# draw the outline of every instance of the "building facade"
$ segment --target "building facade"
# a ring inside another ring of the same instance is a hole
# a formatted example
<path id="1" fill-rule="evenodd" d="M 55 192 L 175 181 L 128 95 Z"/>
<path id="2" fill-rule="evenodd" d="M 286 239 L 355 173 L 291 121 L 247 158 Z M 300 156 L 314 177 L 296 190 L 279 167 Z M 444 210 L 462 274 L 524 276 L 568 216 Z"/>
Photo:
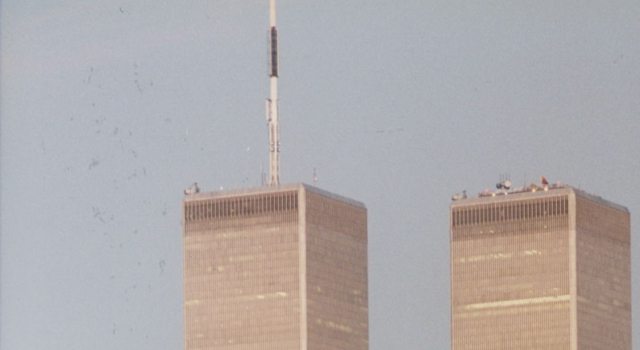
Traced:
<path id="1" fill-rule="evenodd" d="M 368 350 L 367 210 L 363 204 L 304 184 L 295 184 L 240 190 L 190 194 L 185 196 L 183 203 L 184 290 L 185 349 L 234 350 L 321 350 L 327 349 Z"/>
<path id="2" fill-rule="evenodd" d="M 568 186 L 549 186 L 537 190 L 529 188 L 508 193 L 504 191 L 472 198 L 453 201 L 450 210 L 452 325 L 452 348 L 456 350 L 471 349 L 586 349 L 601 350 L 608 349 L 631 350 L 631 293 L 630 214 L 626 208 Z"/>

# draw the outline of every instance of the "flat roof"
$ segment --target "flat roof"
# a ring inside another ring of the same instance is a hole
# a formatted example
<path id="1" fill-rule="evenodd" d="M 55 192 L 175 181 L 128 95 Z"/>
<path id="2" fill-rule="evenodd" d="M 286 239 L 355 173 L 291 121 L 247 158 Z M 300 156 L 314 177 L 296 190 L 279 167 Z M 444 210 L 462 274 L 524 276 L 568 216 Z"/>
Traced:
<path id="1" fill-rule="evenodd" d="M 567 185 L 549 185 L 546 190 L 542 187 L 536 188 L 535 191 L 530 187 L 518 188 L 511 190 L 480 193 L 477 197 L 472 197 L 461 199 L 452 200 L 451 205 L 452 208 L 471 205 L 530 199 L 548 197 L 552 196 L 573 194 L 623 212 L 630 213 L 626 207 L 607 200 L 599 196 L 589 193 L 577 188 Z"/>
<path id="2" fill-rule="evenodd" d="M 304 183 L 297 183 L 293 184 L 283 184 L 275 186 L 254 187 L 239 189 L 226 190 L 188 194 L 184 194 L 184 202 L 219 198 L 223 198 L 272 193 L 290 191 L 298 191 L 302 189 L 322 195 L 326 197 L 346 203 L 354 206 L 366 209 L 365 204 L 359 201 L 354 200 L 344 196 L 338 195 Z"/>

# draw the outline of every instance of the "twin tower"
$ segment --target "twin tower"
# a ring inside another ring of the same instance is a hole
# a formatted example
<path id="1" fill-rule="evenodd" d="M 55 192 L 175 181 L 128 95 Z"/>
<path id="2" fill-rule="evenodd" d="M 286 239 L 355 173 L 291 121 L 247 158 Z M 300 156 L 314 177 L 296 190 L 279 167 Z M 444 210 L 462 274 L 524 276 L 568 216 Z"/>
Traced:
<path id="1" fill-rule="evenodd" d="M 367 350 L 368 344 L 367 210 L 363 204 L 307 185 L 293 184 L 242 190 L 187 195 L 184 200 L 184 283 L 185 349 L 246 350 L 291 350 L 324 349 Z"/>

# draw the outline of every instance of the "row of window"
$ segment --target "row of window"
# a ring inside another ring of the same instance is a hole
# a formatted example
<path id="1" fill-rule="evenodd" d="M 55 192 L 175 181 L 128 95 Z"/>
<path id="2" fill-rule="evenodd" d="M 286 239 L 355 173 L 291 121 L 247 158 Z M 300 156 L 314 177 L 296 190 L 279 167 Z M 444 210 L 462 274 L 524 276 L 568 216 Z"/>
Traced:
<path id="1" fill-rule="evenodd" d="M 190 202 L 185 205 L 185 222 L 206 219 L 231 217 L 257 215 L 275 212 L 297 210 L 298 204 L 298 199 L 297 192 L 292 191 L 290 192 L 283 192 L 231 198 L 227 198 Z"/>
<path id="2" fill-rule="evenodd" d="M 568 196 L 559 196 L 548 198 L 498 203 L 492 203 L 470 206 L 453 208 L 451 217 L 453 227 L 459 226 L 484 224 L 503 221 L 528 219 L 546 216 L 564 215 L 568 213 Z"/>

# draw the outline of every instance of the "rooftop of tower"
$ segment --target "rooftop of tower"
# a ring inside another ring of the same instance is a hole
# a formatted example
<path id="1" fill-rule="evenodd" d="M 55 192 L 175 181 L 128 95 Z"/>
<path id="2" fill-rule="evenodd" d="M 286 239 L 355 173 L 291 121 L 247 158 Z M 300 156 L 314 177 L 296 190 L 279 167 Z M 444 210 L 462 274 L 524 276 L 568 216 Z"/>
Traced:
<path id="1" fill-rule="evenodd" d="M 207 192 L 198 192 L 187 194 L 185 194 L 184 199 L 186 201 L 201 200 L 214 198 L 235 197 L 247 195 L 258 194 L 287 191 L 288 190 L 299 190 L 303 189 L 307 191 L 314 192 L 329 198 L 344 202 L 357 207 L 366 208 L 364 203 L 339 195 L 332 193 L 310 185 L 302 183 L 296 183 L 292 184 L 288 184 L 272 186 L 258 187 Z"/>
<path id="2" fill-rule="evenodd" d="M 584 198 L 624 212 L 629 213 L 628 208 L 605 199 L 597 195 L 589 193 L 579 188 L 564 184 L 557 183 L 539 186 L 536 184 L 510 189 L 499 189 L 495 191 L 486 190 L 479 193 L 477 197 L 467 197 L 465 191 L 461 194 L 453 195 L 451 207 L 466 205 L 487 203 L 510 200 L 519 200 L 523 199 L 544 197 L 554 195 L 570 194 L 571 193 Z"/>

